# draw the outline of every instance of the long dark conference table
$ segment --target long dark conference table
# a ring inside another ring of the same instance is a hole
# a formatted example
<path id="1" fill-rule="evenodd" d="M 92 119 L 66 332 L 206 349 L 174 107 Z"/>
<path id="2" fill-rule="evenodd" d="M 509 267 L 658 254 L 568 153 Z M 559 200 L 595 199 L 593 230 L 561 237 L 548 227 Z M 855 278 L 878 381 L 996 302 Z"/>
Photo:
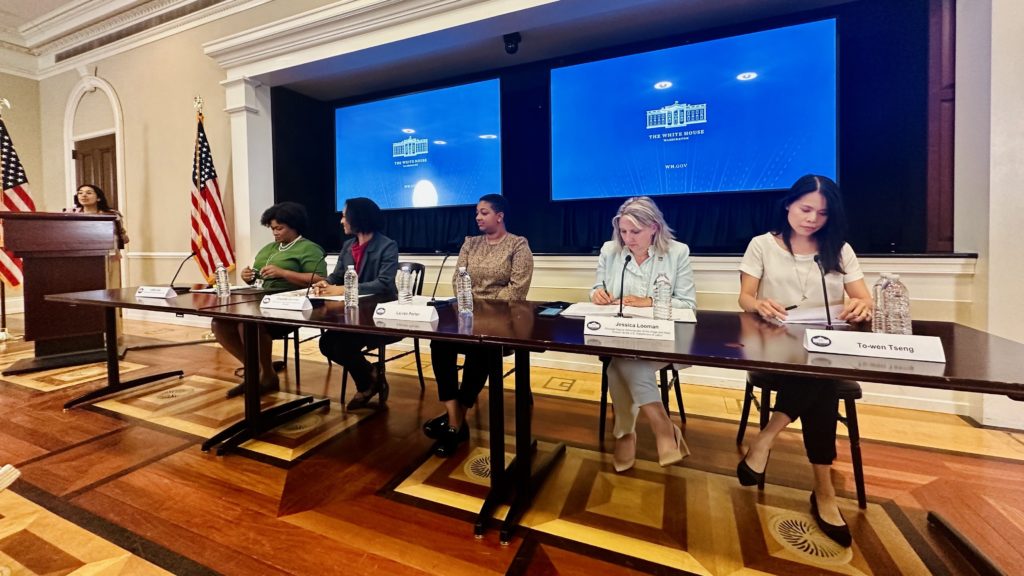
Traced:
<path id="1" fill-rule="evenodd" d="M 946 354 L 946 363 L 937 363 L 809 353 L 803 347 L 805 325 L 774 326 L 749 313 L 698 311 L 696 324 L 676 323 L 675 341 L 663 341 L 583 336 L 583 318 L 536 316 L 537 302 L 476 301 L 472 321 L 460 320 L 454 308 L 440 308 L 437 323 L 390 321 L 373 317 L 377 299 L 363 297 L 358 310 L 346 310 L 342 302 L 327 302 L 301 312 L 260 308 L 259 295 L 235 296 L 222 300 L 211 294 L 188 294 L 165 300 L 135 298 L 135 289 L 89 291 L 46 296 L 57 303 L 106 307 L 108 355 L 108 386 L 68 403 L 68 407 L 145 382 L 118 380 L 114 309 L 129 308 L 243 321 L 247 343 L 256 341 L 257 326 L 265 322 L 342 331 L 445 340 L 489 346 L 495 357 L 490 382 L 502 382 L 501 351 L 513 349 L 515 366 L 515 457 L 507 469 L 492 465 L 491 488 L 474 526 L 477 537 L 484 533 L 498 504 L 510 498 L 512 503 L 500 530 L 501 542 L 508 542 L 544 476 L 565 448 L 561 443 L 535 463 L 536 443 L 532 435 L 530 377 L 530 353 L 549 350 L 601 356 L 632 358 L 734 369 L 850 379 L 900 385 L 1002 395 L 1024 401 L 1024 345 L 952 322 L 914 321 L 914 334 L 940 337 Z M 271 428 L 282 418 L 322 407 L 325 400 L 299 399 L 291 405 L 261 412 L 258 386 L 256 346 L 246 346 L 245 418 L 233 428 L 230 447 Z M 504 461 L 504 395 L 491 392 L 489 398 L 491 463 Z M 937 514 L 932 520 L 943 529 L 952 529 Z M 205 450 L 225 439 L 219 436 L 203 445 Z M 181 371 L 145 378 L 148 383 Z M 867 327 L 845 327 L 853 331 Z"/>

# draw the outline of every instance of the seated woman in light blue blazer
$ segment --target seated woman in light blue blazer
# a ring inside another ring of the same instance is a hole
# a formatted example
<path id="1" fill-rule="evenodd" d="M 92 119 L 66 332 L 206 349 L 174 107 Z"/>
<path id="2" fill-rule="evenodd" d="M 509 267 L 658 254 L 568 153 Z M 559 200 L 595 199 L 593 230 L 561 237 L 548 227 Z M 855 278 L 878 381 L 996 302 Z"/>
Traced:
<path id="1" fill-rule="evenodd" d="M 664 272 L 672 282 L 672 307 L 696 309 L 695 289 L 688 247 L 674 239 L 673 233 L 655 203 L 649 197 L 635 197 L 625 201 L 612 221 L 613 238 L 604 244 L 600 252 L 596 281 L 590 293 L 591 301 L 596 304 L 617 304 L 621 298 L 625 306 L 653 307 L 653 288 L 658 275 Z M 628 470 L 635 463 L 636 443 L 635 423 L 640 410 L 648 417 L 656 439 L 660 465 L 668 466 L 683 459 L 689 452 L 679 428 L 672 423 L 662 403 L 655 373 L 664 363 L 643 360 L 613 358 L 608 367 L 608 381 L 615 414 L 614 434 L 616 441 L 613 463 L 617 472 Z M 624 281 L 620 283 L 625 265 Z"/>

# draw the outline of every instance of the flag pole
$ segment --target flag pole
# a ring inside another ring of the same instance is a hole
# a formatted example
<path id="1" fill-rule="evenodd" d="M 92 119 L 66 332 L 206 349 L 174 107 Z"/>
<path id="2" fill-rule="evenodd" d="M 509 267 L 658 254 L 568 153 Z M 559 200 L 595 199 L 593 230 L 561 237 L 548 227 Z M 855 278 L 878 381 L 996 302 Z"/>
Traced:
<path id="1" fill-rule="evenodd" d="M 5 342 L 14 338 L 8 331 L 7 327 L 6 304 L 6 282 L 0 279 L 0 342 Z M 3 112 L 4 107 L 11 109 L 10 102 L 5 98 L 0 97 L 0 120 L 2 120 Z M 0 178 L 2 178 L 3 174 L 0 174 Z M 0 202 L 4 202 L 1 197 Z M 1 239 L 3 234 L 0 234 Z"/>

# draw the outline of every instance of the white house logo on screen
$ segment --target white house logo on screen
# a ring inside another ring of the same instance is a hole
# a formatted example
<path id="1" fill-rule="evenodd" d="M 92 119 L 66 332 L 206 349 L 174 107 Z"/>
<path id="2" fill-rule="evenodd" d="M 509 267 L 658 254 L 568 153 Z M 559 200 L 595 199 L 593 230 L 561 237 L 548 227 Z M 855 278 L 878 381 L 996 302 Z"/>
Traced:
<path id="1" fill-rule="evenodd" d="M 828 337 L 820 335 L 816 335 L 811 338 L 811 343 L 819 347 L 827 347 L 831 345 L 832 341 Z"/>
<path id="2" fill-rule="evenodd" d="M 587 323 L 587 328 L 594 331 L 599 330 L 602 326 L 600 322 L 596 321 L 591 321 Z"/>
<path id="3" fill-rule="evenodd" d="M 684 127 L 692 124 L 707 123 L 707 104 L 687 104 L 676 101 L 672 104 L 659 109 L 646 111 L 647 129 L 670 128 Z"/>
<path id="4" fill-rule="evenodd" d="M 403 140 L 392 144 L 392 157 L 413 157 L 419 155 L 428 153 L 428 140 L 424 138 L 420 140 L 411 136 Z"/>

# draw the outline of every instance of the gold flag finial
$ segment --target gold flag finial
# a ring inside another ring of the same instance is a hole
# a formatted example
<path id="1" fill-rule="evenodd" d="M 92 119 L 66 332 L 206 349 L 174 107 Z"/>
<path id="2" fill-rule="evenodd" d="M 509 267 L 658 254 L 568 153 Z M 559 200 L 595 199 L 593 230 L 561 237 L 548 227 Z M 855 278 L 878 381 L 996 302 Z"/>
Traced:
<path id="1" fill-rule="evenodd" d="M 197 115 L 203 115 L 203 98 L 198 95 L 193 98 L 193 106 L 196 111 Z"/>
<path id="2" fill-rule="evenodd" d="M 7 109 L 11 109 L 11 105 L 8 99 L 4 98 L 0 98 L 0 117 L 2 117 L 3 109 L 5 106 Z"/>

